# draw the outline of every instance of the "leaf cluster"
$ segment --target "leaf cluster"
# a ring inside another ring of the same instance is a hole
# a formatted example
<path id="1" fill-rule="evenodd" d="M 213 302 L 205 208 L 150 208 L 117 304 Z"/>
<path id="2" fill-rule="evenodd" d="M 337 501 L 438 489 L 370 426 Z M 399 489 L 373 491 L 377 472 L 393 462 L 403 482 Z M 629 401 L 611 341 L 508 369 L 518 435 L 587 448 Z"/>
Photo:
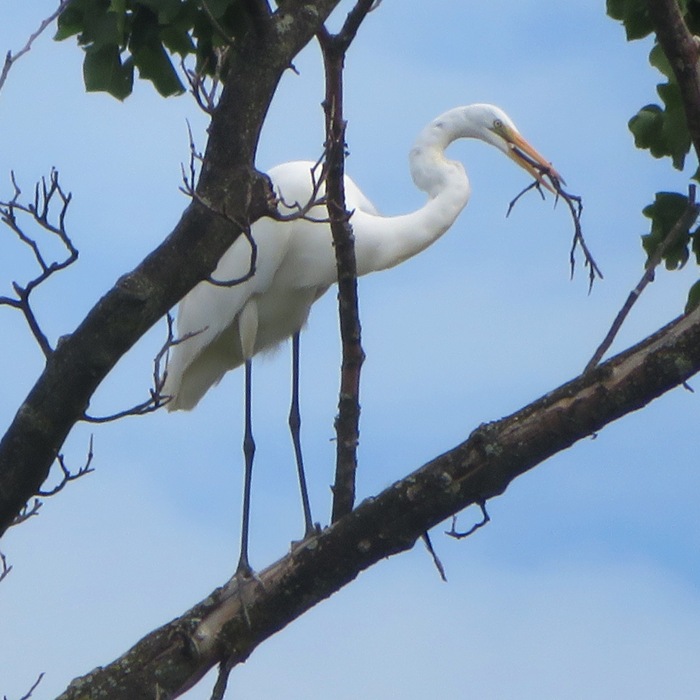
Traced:
<path id="1" fill-rule="evenodd" d="M 669 157 L 677 170 L 683 170 L 692 144 L 680 90 L 672 68 L 661 46 L 655 42 L 649 54 L 649 63 L 663 75 L 664 80 L 657 85 L 657 93 L 662 104 L 650 103 L 643 107 L 629 121 L 628 125 L 638 148 L 648 150 L 654 158 Z M 657 192 L 653 203 L 643 209 L 643 214 L 651 220 L 651 231 L 642 237 L 642 243 L 649 261 L 688 207 L 688 196 L 673 192 Z M 607 12 L 609 16 L 623 23 L 628 41 L 643 39 L 655 31 L 648 10 L 648 0 L 607 0 Z M 681 232 L 663 254 L 663 260 L 667 269 L 674 270 L 682 268 L 692 255 L 700 266 L 700 237 L 697 230 Z M 678 0 L 678 4 L 690 32 L 700 35 L 700 0 Z M 688 308 L 695 306 L 700 299 L 700 281 L 691 288 L 688 301 Z M 691 178 L 700 182 L 700 167 Z"/>
<path id="2" fill-rule="evenodd" d="M 629 127 L 634 136 L 637 147 L 648 150 L 656 158 L 667 156 L 671 158 L 675 168 L 682 171 L 691 143 L 679 88 L 672 69 L 660 46 L 655 44 L 649 54 L 649 63 L 663 74 L 665 81 L 657 84 L 657 92 L 663 106 L 655 103 L 646 105 L 629 121 Z M 653 27 L 648 11 L 647 0 L 607 0 L 607 12 L 609 16 L 622 22 L 629 41 L 642 39 L 653 33 Z M 677 0 L 689 30 L 695 34 L 700 34 L 700 0 Z M 700 181 L 700 177 L 696 171 L 694 178 Z"/>
<path id="3" fill-rule="evenodd" d="M 173 57 L 178 56 L 182 59 L 190 55 L 196 56 L 196 69 L 199 73 L 213 75 L 219 68 L 217 52 L 231 43 L 248 30 L 249 22 L 242 0 L 72 0 L 58 18 L 58 29 L 54 39 L 62 41 L 74 35 L 85 52 L 83 68 L 85 86 L 88 91 L 104 91 L 121 100 L 131 95 L 135 68 L 142 79 L 149 80 L 162 96 L 181 95 L 185 88 L 173 63 Z"/>

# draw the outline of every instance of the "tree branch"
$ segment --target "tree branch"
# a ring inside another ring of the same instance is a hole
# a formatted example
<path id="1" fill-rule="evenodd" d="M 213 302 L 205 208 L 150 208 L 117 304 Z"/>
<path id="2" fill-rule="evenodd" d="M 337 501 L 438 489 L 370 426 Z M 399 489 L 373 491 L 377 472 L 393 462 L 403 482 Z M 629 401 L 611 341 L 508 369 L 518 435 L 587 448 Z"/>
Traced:
<path id="1" fill-rule="evenodd" d="M 543 461 L 683 383 L 700 370 L 700 308 L 681 318 L 589 373 L 558 388 L 509 417 L 478 427 L 465 442 L 435 459 L 372 498 L 259 574 L 259 578 L 239 589 L 235 577 L 176 620 L 151 633 L 118 660 L 73 682 L 59 700 L 110 696 L 111 700 L 138 698 L 175 697 L 198 681 L 212 667 L 225 660 L 226 672 L 249 657 L 256 646 L 322 600 L 352 581 L 361 571 L 391 555 L 411 549 L 424 532 L 473 503 L 483 507 L 487 500 L 503 493 L 511 481 Z"/>
<path id="2" fill-rule="evenodd" d="M 342 345 L 341 381 L 336 428 L 336 469 L 333 490 L 331 523 L 348 513 L 354 507 L 360 410 L 359 396 L 361 367 L 365 356 L 361 344 L 361 328 L 358 305 L 357 274 L 353 232 L 345 201 L 344 166 L 346 151 L 345 131 L 346 125 L 343 114 L 343 71 L 345 55 L 362 21 L 371 8 L 372 0 L 360 0 L 347 17 L 343 27 L 337 35 L 330 35 L 324 26 L 317 35 L 323 56 L 326 81 L 324 106 L 326 121 L 326 182 L 327 206 L 337 265 L 339 312 L 339 321 Z"/>
<path id="3" fill-rule="evenodd" d="M 70 0 L 61 0 L 57 9 L 50 15 L 41 22 L 37 30 L 31 34 L 25 45 L 21 49 L 14 53 L 10 51 L 7 52 L 3 66 L 0 72 L 0 91 L 3 88 L 10 70 L 16 61 L 25 54 L 29 52 L 34 42 L 55 19 L 59 16 Z"/>

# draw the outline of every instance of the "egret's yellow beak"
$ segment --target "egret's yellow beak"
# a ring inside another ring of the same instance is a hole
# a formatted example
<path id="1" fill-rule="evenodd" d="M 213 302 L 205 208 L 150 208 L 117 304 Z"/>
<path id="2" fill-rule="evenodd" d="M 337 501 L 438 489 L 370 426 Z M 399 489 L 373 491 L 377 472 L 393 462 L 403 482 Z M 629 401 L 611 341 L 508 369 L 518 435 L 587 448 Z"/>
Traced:
<path id="1" fill-rule="evenodd" d="M 508 156 L 537 180 L 542 185 L 552 193 L 556 194 L 555 186 L 559 183 L 565 184 L 564 180 L 548 161 L 518 133 L 510 129 L 504 130 L 500 134 L 507 142 L 509 147 Z M 544 179 L 549 177 L 549 183 Z"/>

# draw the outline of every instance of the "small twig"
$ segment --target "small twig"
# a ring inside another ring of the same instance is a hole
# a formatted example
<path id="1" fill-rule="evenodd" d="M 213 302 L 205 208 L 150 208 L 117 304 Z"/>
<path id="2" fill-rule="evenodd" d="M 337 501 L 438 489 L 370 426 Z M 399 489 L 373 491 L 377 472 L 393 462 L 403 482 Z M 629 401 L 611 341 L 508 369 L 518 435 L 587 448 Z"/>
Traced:
<path id="1" fill-rule="evenodd" d="M 153 364 L 153 385 L 150 391 L 150 398 L 130 408 L 105 416 L 92 416 L 86 413 L 81 419 L 86 422 L 100 424 L 119 420 L 128 416 L 140 416 L 157 411 L 170 401 L 170 397 L 162 395 L 162 391 L 167 375 L 167 369 L 162 369 L 164 361 L 167 367 L 167 358 L 170 348 L 175 346 L 203 331 L 199 331 L 187 334 L 181 338 L 176 338 L 174 332 L 174 319 L 170 313 L 166 314 L 167 331 L 167 337 L 154 359 Z"/>
<path id="2" fill-rule="evenodd" d="M 37 495 L 41 497 L 49 497 L 54 495 L 61 491 L 68 483 L 77 479 L 95 470 L 91 466 L 94 455 L 93 448 L 93 436 L 91 436 L 89 442 L 89 446 L 85 464 L 74 473 L 70 471 L 65 462 L 63 454 L 57 454 L 57 460 L 62 472 L 62 477 L 60 482 L 54 487 L 46 491 L 38 490 Z"/>
<path id="3" fill-rule="evenodd" d="M 486 509 L 486 504 L 485 500 L 479 500 L 475 503 L 480 507 L 482 514 L 482 520 L 473 525 L 469 530 L 462 532 L 458 532 L 456 529 L 457 515 L 453 515 L 451 530 L 444 533 L 456 539 L 462 539 L 471 535 L 479 529 L 485 526 L 490 521 L 490 517 Z"/>
<path id="4" fill-rule="evenodd" d="M 584 369 L 584 374 L 595 368 L 610 347 L 631 310 L 648 284 L 654 280 L 656 269 L 666 253 L 677 241 L 680 236 L 688 232 L 700 213 L 700 206 L 696 202 L 696 185 L 692 184 L 689 186 L 688 203 L 686 208 L 664 239 L 649 258 L 645 267 L 645 271 L 637 285 L 629 294 L 623 306 L 616 316 L 607 334 Z"/>
<path id="5" fill-rule="evenodd" d="M 509 217 L 515 205 L 520 199 L 524 195 L 528 192 L 533 189 L 537 189 L 542 199 L 545 200 L 546 198 L 542 190 L 542 186 L 540 180 L 535 180 L 532 182 L 520 192 L 516 196 L 509 204 L 506 214 L 506 217 Z"/>
<path id="6" fill-rule="evenodd" d="M 197 164 L 203 162 L 203 154 L 197 150 L 189 120 L 186 120 L 188 135 L 188 141 L 190 157 L 188 171 L 185 170 L 184 164 L 181 164 L 182 179 L 183 185 L 179 188 L 187 197 L 194 198 L 196 195 Z"/>
<path id="7" fill-rule="evenodd" d="M 6 52 L 5 60 L 0 75 L 0 91 L 3 88 L 10 70 L 16 61 L 31 50 L 32 46 L 35 41 L 45 30 L 58 17 L 68 4 L 70 0 L 62 0 L 59 4 L 58 8 L 49 16 L 41 22 L 37 30 L 30 35 L 26 43 L 21 49 L 14 53 L 11 51 Z"/>
<path id="8" fill-rule="evenodd" d="M 428 532 L 426 530 L 421 537 L 426 547 L 432 558 L 434 564 L 437 569 L 440 576 L 443 581 L 447 582 L 445 570 L 443 565 L 441 561 L 436 553 L 434 549 Z"/>
<path id="9" fill-rule="evenodd" d="M 278 198 L 278 202 L 293 213 L 287 214 L 274 213 L 269 214 L 275 221 L 286 222 L 302 219 L 314 223 L 330 223 L 328 216 L 319 218 L 309 216 L 309 212 L 317 206 L 327 206 L 327 197 L 325 193 L 321 194 L 322 189 L 325 188 L 328 170 L 326 160 L 328 150 L 327 146 L 310 170 L 312 185 L 312 190 L 308 200 L 305 204 L 294 202 L 290 203 L 284 200 L 283 196 Z"/>
<path id="10" fill-rule="evenodd" d="M 12 565 L 8 565 L 6 557 L 1 551 L 0 553 L 0 582 L 10 573 L 12 569 Z"/>
<path id="11" fill-rule="evenodd" d="M 208 5 L 207 0 L 201 0 L 202 7 L 207 15 L 209 20 L 214 28 L 221 36 L 224 41 L 229 45 L 233 45 L 235 39 L 229 35 L 214 15 Z"/>
<path id="12" fill-rule="evenodd" d="M 231 287 L 239 285 L 250 279 L 255 275 L 257 263 L 257 245 L 252 235 L 251 225 L 247 222 L 239 220 L 229 215 L 225 208 L 219 209 L 215 208 L 198 193 L 195 185 L 197 170 L 196 163 L 202 161 L 203 157 L 196 147 L 189 122 L 187 122 L 190 154 L 189 171 L 185 171 L 185 166 L 181 165 L 183 185 L 179 188 L 184 194 L 216 215 L 231 224 L 240 231 L 248 242 L 251 250 L 248 269 L 244 274 L 236 278 L 225 280 L 218 280 L 210 276 L 205 280 L 214 286 L 223 287 Z"/>
<path id="13" fill-rule="evenodd" d="M 223 58 L 218 60 L 214 75 L 211 79 L 211 86 L 208 90 L 206 84 L 207 76 L 203 69 L 198 70 L 194 70 L 187 67 L 183 58 L 180 63 L 184 75 L 189 85 L 191 93 L 200 109 L 208 115 L 212 115 L 217 103 L 218 93 L 221 83 L 219 71 Z"/>
<path id="14" fill-rule="evenodd" d="M 229 678 L 231 672 L 236 663 L 233 659 L 229 658 L 219 664 L 218 676 L 211 695 L 211 700 L 223 700 L 226 691 Z"/>
<path id="15" fill-rule="evenodd" d="M 533 189 L 537 189 L 544 200 L 543 184 L 553 190 L 555 195 L 555 205 L 560 198 L 564 200 L 570 212 L 574 227 L 574 234 L 569 259 L 572 279 L 575 271 L 575 248 L 580 247 L 584 257 L 584 266 L 589 268 L 589 294 L 592 289 L 596 277 L 602 279 L 603 275 L 589 250 L 582 232 L 581 219 L 583 209 L 582 198 L 563 190 L 563 181 L 547 167 L 540 164 L 518 149 L 515 149 L 519 157 L 527 162 L 541 173 L 542 177 L 537 179 L 526 187 L 510 202 L 506 215 L 509 216 L 515 205 L 524 194 Z M 543 183 L 545 177 L 550 183 Z"/>
<path id="16" fill-rule="evenodd" d="M 44 672 L 41 672 L 37 679 L 26 694 L 22 696 L 19 700 L 28 700 L 32 697 L 33 693 L 39 685 L 45 674 Z M 8 700 L 7 696 L 3 695 L 3 700 Z"/>
<path id="17" fill-rule="evenodd" d="M 34 498 L 32 505 L 25 504 L 13 521 L 12 526 L 18 525 L 38 514 L 43 504 L 43 502 L 37 498 Z"/>

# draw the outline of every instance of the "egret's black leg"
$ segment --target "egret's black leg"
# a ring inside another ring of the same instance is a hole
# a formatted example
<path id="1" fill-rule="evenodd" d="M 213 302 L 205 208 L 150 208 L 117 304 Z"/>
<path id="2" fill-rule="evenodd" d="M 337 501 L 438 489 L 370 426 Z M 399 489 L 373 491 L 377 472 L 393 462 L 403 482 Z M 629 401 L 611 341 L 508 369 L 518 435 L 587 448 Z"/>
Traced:
<path id="1" fill-rule="evenodd" d="M 248 541 L 249 529 L 252 470 L 255 447 L 252 431 L 251 409 L 252 379 L 252 360 L 245 360 L 245 425 L 243 447 L 245 462 L 242 521 L 241 533 L 240 557 L 236 573 L 237 575 L 252 576 L 252 571 L 248 557 Z"/>
<path id="2" fill-rule="evenodd" d="M 300 436 L 301 418 L 299 406 L 299 342 L 300 332 L 295 332 L 292 337 L 292 393 L 289 417 L 289 424 L 296 460 L 305 524 L 305 538 L 313 534 L 314 530 L 311 513 L 307 486 L 304 469 Z"/>

